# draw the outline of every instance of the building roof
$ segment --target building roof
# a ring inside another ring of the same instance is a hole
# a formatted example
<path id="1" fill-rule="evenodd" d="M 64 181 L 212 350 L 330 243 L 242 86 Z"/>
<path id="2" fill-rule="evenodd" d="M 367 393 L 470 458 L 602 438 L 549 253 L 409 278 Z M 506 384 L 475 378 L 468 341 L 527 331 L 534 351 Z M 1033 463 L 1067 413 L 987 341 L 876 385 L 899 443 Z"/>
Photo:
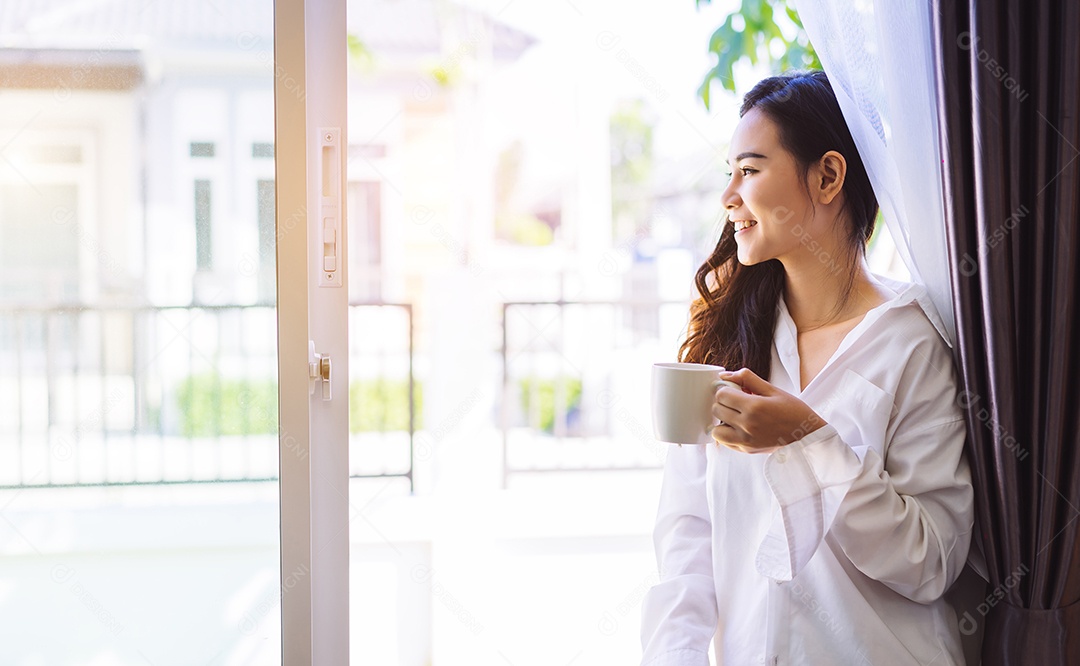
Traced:
<path id="1" fill-rule="evenodd" d="M 244 41 L 250 44 L 257 39 L 271 45 L 273 30 L 273 0 L 5 0 L 0 3 L 0 48 L 33 49 L 146 49 L 158 46 L 171 49 L 234 49 Z M 348 0 L 348 27 L 375 55 L 438 55 L 479 35 L 491 35 L 493 57 L 502 60 L 514 60 L 535 41 L 532 37 L 471 8 L 428 0 Z"/>

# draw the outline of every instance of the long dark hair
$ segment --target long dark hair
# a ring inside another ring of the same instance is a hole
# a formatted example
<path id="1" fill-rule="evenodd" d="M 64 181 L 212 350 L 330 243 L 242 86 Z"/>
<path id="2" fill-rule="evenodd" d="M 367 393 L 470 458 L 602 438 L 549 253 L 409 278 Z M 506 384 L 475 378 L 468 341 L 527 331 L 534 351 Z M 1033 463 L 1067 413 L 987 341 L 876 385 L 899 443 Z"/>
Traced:
<path id="1" fill-rule="evenodd" d="M 679 361 L 721 365 L 732 370 L 746 367 L 768 380 L 778 302 L 784 290 L 784 268 L 777 258 L 749 266 L 738 263 L 734 231 L 725 214 L 719 240 L 712 253 L 696 273 L 695 284 L 700 295 L 691 306 L 688 336 L 679 349 Z M 849 239 L 851 247 L 848 286 L 837 308 L 839 313 L 853 289 L 856 262 L 860 259 L 873 232 L 878 206 L 869 178 L 828 79 L 823 71 L 792 72 L 762 80 L 745 96 L 739 114 L 741 118 L 752 109 L 759 109 L 777 126 L 781 145 L 793 156 L 800 169 L 805 186 L 810 167 L 830 150 L 838 151 L 847 161 L 847 172 L 842 188 L 844 203 L 842 215 L 849 224 Z"/>

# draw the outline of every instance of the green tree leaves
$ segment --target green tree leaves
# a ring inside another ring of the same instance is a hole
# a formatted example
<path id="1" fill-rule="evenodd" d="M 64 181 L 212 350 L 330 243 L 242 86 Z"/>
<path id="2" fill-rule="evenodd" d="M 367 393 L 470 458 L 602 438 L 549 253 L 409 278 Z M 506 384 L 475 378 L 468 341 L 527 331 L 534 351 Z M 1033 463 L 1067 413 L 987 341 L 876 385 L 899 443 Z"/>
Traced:
<path id="1" fill-rule="evenodd" d="M 717 56 L 717 64 L 706 73 L 698 92 L 706 107 L 710 109 L 710 91 L 714 80 L 730 91 L 735 92 L 733 72 L 735 64 L 744 59 L 755 65 L 764 61 L 770 65 L 771 70 L 778 73 L 790 69 L 822 68 L 820 62 L 796 12 L 787 0 L 741 0 L 740 10 L 727 16 L 725 21 L 712 35 L 709 42 L 709 51 Z M 710 4 L 711 0 L 696 0 L 696 5 Z"/>

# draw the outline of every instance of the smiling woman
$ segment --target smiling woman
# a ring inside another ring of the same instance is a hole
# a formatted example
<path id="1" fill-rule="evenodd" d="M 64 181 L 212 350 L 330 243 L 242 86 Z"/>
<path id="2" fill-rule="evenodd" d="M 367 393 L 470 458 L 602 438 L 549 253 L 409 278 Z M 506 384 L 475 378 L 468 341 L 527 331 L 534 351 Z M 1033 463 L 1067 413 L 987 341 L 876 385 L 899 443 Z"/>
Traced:
<path id="1" fill-rule="evenodd" d="M 941 323 L 923 287 L 871 274 L 864 255 L 878 208 L 867 174 L 824 72 L 792 73 L 763 80 L 745 98 L 731 145 L 731 179 L 721 197 L 729 219 L 713 252 L 695 276 L 700 298 L 693 304 L 688 337 L 679 352 L 680 360 L 738 369 L 718 375 L 742 388 L 718 387 L 711 411 L 719 422 L 708 445 L 675 447 L 669 450 L 654 536 L 661 578 L 643 604 L 644 665 L 706 665 L 711 639 L 720 664 L 823 664 L 863 662 L 898 665 L 964 664 L 955 612 L 944 596 L 966 563 L 973 522 L 972 487 L 963 450 L 966 432 L 958 401 L 955 374 Z"/>
<path id="2" fill-rule="evenodd" d="M 740 110 L 741 121 L 732 140 L 732 179 L 723 196 L 728 218 L 715 249 L 694 278 L 701 296 L 692 307 L 690 333 L 679 352 L 680 360 L 748 368 L 763 376 L 768 375 L 770 341 L 775 323 L 776 303 L 784 286 L 784 264 L 760 258 L 768 251 L 768 239 L 774 238 L 784 251 L 807 249 L 813 261 L 803 263 L 816 273 L 849 278 L 834 306 L 834 318 L 851 298 L 857 272 L 849 268 L 864 256 L 866 245 L 873 232 L 878 205 L 862 162 L 824 72 L 767 78 L 746 95 Z M 820 239 L 808 238 L 805 230 L 818 221 L 808 198 L 813 177 L 824 190 L 819 194 L 828 199 L 823 205 L 844 211 L 848 226 L 832 225 L 836 241 L 828 251 L 818 246 Z"/>

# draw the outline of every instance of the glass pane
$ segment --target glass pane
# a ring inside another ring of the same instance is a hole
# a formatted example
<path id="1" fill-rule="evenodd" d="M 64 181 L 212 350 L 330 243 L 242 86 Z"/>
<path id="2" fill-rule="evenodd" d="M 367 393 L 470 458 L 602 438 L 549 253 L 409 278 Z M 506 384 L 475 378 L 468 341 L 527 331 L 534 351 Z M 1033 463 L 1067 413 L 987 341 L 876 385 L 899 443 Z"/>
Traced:
<path id="1" fill-rule="evenodd" d="M 215 144 L 211 142 L 192 142 L 190 145 L 190 155 L 193 157 L 215 157 Z"/>
<path id="2" fill-rule="evenodd" d="M 350 38 L 348 200 L 351 319 L 351 647 L 353 664 L 628 664 L 640 661 L 640 602 L 657 575 L 651 539 L 665 448 L 654 441 L 647 413 L 650 364 L 674 357 L 687 314 L 694 270 L 714 244 L 726 142 L 738 113 L 734 98 L 717 100 L 710 115 L 694 95 L 709 66 L 708 41 L 724 14 L 694 3 L 546 3 L 473 0 L 445 5 L 411 1 L 375 3 L 356 1 L 347 6 Z"/>
<path id="3" fill-rule="evenodd" d="M 24 3 L 5 8 L 0 27 L 6 50 L 0 111 L 0 519 L 0 616 L 5 617 L 4 664 L 280 664 L 276 341 L 273 174 L 273 3 L 156 3 L 122 0 L 106 3 Z"/>
<path id="4" fill-rule="evenodd" d="M 258 250 L 258 274 L 258 297 L 261 303 L 274 301 L 276 288 L 275 263 L 276 252 L 275 191 L 274 181 L 270 179 L 259 179 L 257 185 Z"/>
<path id="5" fill-rule="evenodd" d="M 212 196 L 211 181 L 200 179 L 194 181 L 194 207 L 196 246 L 196 265 L 199 271 L 213 270 L 213 262 L 212 241 L 213 237 L 212 228 Z"/>

